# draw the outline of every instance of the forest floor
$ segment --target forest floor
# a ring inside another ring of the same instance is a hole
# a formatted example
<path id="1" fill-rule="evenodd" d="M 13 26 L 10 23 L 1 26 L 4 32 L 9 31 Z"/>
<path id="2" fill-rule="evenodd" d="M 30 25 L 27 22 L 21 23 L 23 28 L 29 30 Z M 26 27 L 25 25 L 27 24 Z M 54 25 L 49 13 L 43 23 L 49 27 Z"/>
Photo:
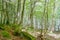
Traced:
<path id="1" fill-rule="evenodd" d="M 11 33 L 13 32 L 7 32 L 10 34 L 11 38 L 7 38 L 10 37 L 6 34 L 1 35 L 3 34 L 1 34 L 0 35 L 0 40 L 27 40 L 25 37 L 15 36 Z M 0 30 L 0 34 L 2 32 L 2 30 Z M 3 35 L 4 35 L 4 36 L 3 37 Z"/>
<path id="2" fill-rule="evenodd" d="M 51 32 L 48 32 L 46 36 L 46 38 L 48 38 L 50 40 L 60 40 L 60 34 Z M 38 32 L 36 31 L 30 31 L 32 32 L 29 31 L 27 32 L 37 38 L 40 34 L 39 30 Z"/>
<path id="3" fill-rule="evenodd" d="M 50 40 L 60 40 L 60 34 L 51 33 L 47 33 L 46 38 L 48 38 Z M 13 31 L 8 31 L 10 32 L 6 31 L 10 34 L 11 37 L 12 38 L 8 40 L 28 40 L 29 39 L 24 38 L 26 37 L 15 36 L 13 35 Z M 36 38 L 38 37 L 38 39 L 39 39 L 38 35 L 39 37 L 40 33 L 40 32 L 33 31 L 29 31 L 27 32 Z M 7 40 L 9 39 L 4 37 L 0 34 L 0 40 Z M 3 30 L 0 30 L 0 32 L 1 34 Z M 10 36 L 7 36 L 7 35 L 3 33 L 5 35 L 8 37 Z M 25 30 L 24 29 L 24 31 L 25 31 Z"/>
<path id="4" fill-rule="evenodd" d="M 57 39 L 60 38 L 60 34 L 50 33 L 48 33 L 48 35 L 53 37 Z"/>
<path id="5" fill-rule="evenodd" d="M 48 34 L 47 32 L 46 38 L 50 39 L 51 40 L 60 40 L 60 34 L 57 34 L 52 32 L 52 34 L 50 31 Z M 40 32 L 30 32 L 30 35 L 31 33 L 34 37 L 38 37 L 40 34 Z"/>

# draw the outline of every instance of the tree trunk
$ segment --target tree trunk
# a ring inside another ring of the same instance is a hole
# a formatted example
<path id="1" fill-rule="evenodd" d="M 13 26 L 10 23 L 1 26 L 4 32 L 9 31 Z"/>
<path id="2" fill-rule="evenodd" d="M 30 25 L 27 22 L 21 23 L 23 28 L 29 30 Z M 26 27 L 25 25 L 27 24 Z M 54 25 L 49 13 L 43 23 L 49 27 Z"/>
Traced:
<path id="1" fill-rule="evenodd" d="M 9 5 L 6 1 L 6 24 L 9 24 L 9 17 L 8 6 Z"/>
<path id="2" fill-rule="evenodd" d="M 33 13 L 35 6 L 36 1 L 35 0 L 32 4 L 32 0 L 30 0 L 31 4 L 30 3 L 31 8 L 30 13 L 30 19 L 31 25 L 29 26 L 33 27 Z"/>
<path id="3" fill-rule="evenodd" d="M 52 14 L 53 12 L 52 17 L 52 22 L 51 31 L 54 31 L 55 23 L 55 1 L 57 0 L 54 0 L 53 6 L 53 10 Z"/>
<path id="4" fill-rule="evenodd" d="M 21 20 L 19 24 L 19 25 L 23 25 L 23 18 L 24 14 L 25 2 L 27 0 L 24 0 L 22 5 L 23 5 L 21 13 Z"/>

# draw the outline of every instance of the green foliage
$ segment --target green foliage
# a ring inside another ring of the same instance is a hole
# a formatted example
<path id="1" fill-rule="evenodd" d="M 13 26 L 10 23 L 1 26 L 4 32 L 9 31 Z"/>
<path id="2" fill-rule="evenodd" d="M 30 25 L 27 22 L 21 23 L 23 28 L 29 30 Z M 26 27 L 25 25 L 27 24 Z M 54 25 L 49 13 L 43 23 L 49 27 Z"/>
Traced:
<path id="1" fill-rule="evenodd" d="M 19 26 L 15 24 L 11 24 L 13 25 L 10 25 L 13 30 L 17 29 Z"/>
<path id="2" fill-rule="evenodd" d="M 48 22 L 50 23 L 50 21 L 52 21 L 52 19 L 57 19 L 60 18 L 60 6 L 59 5 L 60 5 L 60 3 L 57 3 L 59 1 L 60 2 L 60 0 L 49 0 L 47 1 L 47 0 L 26 0 L 26 1 L 25 0 L 0 0 L 0 23 L 1 25 L 0 25 L 0 30 L 6 30 L 1 32 L 2 35 L 3 35 L 3 37 L 10 38 L 10 34 L 8 32 L 11 32 L 12 29 L 15 32 L 13 33 L 16 36 L 26 37 L 27 39 L 29 39 L 29 40 L 35 40 L 35 37 L 32 36 L 33 36 L 26 32 L 22 32 L 22 28 L 23 28 L 23 26 L 28 25 L 28 24 L 30 25 L 29 23 L 30 23 L 29 21 L 34 22 L 34 23 L 31 24 L 34 24 L 35 23 L 33 19 L 35 19 L 35 21 L 37 21 L 37 22 L 36 22 L 37 24 L 35 24 L 40 26 L 38 23 L 38 21 L 41 22 L 40 24 L 42 23 L 42 25 L 44 26 L 43 28 L 46 28 L 45 25 L 47 25 Z M 34 31 L 34 27 L 27 27 L 27 29 L 26 30 L 30 32 L 30 31 Z M 55 9 L 54 7 L 54 1 L 56 4 L 55 5 L 56 6 L 56 10 L 53 10 L 53 8 Z M 19 25 L 20 21 L 22 21 L 22 24 L 23 26 L 21 26 L 21 24 Z M 46 31 L 47 29 L 46 30 L 45 29 L 43 29 L 43 31 Z M 32 18 L 30 18 L 30 13 Z M 23 2 L 25 2 L 25 6 Z M 35 1 L 37 2 L 34 4 Z M 54 15 L 54 17 L 51 16 Z M 56 32 L 59 32 L 60 30 Z M 45 1 L 47 2 L 45 3 Z M 57 14 L 55 15 L 55 13 Z M 41 32 L 41 30 L 39 30 Z M 32 19 L 32 20 L 29 19 Z M 34 6 L 36 6 L 34 7 Z M 31 10 L 31 9 L 33 9 Z M 32 10 L 34 10 L 32 11 Z M 32 14 L 32 13 L 34 13 Z M 36 17 L 34 18 L 34 17 Z M 21 19 L 23 19 L 21 20 Z M 36 26 L 36 27 L 38 27 Z M 56 2 L 55 1 L 56 1 Z M 56 12 L 55 11 L 56 11 Z M 53 14 L 54 13 L 54 14 Z M 23 16 L 24 16 L 24 17 Z M 33 20 L 33 21 L 32 21 Z M 38 20 L 38 21 L 37 21 Z M 42 22 L 41 22 L 42 21 Z M 53 23 L 53 22 L 52 22 Z M 26 24 L 25 24 L 26 23 Z M 5 24 L 6 24 L 6 25 Z M 11 25 L 10 25 L 11 24 Z M 34 25 L 35 26 L 35 25 Z M 26 28 L 26 27 L 25 27 Z"/>
<path id="3" fill-rule="evenodd" d="M 22 33 L 27 39 L 32 40 L 36 40 L 36 38 L 28 33 L 26 32 L 22 32 Z"/>
<path id="4" fill-rule="evenodd" d="M 4 24 L 0 25 L 0 29 L 2 30 L 9 31 L 11 30 L 11 27 L 7 25 L 2 25 Z"/>
<path id="5" fill-rule="evenodd" d="M 11 38 L 10 34 L 6 31 L 2 31 L 1 33 L 3 37 L 7 38 Z"/>
<path id="6" fill-rule="evenodd" d="M 4 30 L 4 25 L 2 24 L 0 24 L 0 29 L 3 30 Z"/>
<path id="7" fill-rule="evenodd" d="M 19 36 L 22 29 L 22 26 L 14 25 L 11 27 L 14 28 L 14 35 Z"/>
<path id="8" fill-rule="evenodd" d="M 36 38 L 28 33 L 27 32 L 23 32 L 21 31 L 20 33 L 16 31 L 14 34 L 16 36 L 24 37 L 28 39 L 29 40 L 35 40 Z"/>
<path id="9" fill-rule="evenodd" d="M 11 29 L 11 27 L 6 25 L 4 27 L 5 31 L 10 31 Z"/>
<path id="10" fill-rule="evenodd" d="M 28 28 L 25 30 L 30 31 L 34 30 L 34 27 L 26 27 Z"/>
<path id="11" fill-rule="evenodd" d="M 21 30 L 17 27 L 14 31 L 14 35 L 17 36 L 21 35 L 20 34 L 20 32 Z"/>

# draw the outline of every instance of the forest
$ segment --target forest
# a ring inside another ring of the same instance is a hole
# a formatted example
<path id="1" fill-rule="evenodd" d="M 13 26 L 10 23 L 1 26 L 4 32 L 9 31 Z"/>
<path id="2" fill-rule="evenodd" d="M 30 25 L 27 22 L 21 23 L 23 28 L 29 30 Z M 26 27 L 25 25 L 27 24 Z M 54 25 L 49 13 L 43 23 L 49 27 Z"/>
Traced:
<path id="1" fill-rule="evenodd" d="M 0 0 L 0 40 L 60 40 L 60 0 Z"/>

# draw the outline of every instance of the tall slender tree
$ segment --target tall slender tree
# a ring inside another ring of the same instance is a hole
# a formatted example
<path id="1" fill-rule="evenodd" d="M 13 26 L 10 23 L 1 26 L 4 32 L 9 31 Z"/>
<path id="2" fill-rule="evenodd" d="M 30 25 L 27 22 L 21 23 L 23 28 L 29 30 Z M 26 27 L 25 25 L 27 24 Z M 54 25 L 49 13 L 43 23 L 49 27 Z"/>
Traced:
<path id="1" fill-rule="evenodd" d="M 23 25 L 23 17 L 24 15 L 25 3 L 26 0 L 23 0 L 23 5 L 22 3 L 23 7 L 22 5 L 21 17 L 21 20 L 19 24 L 19 25 Z"/>
<path id="2" fill-rule="evenodd" d="M 30 22 L 31 22 L 30 26 L 33 27 L 33 15 L 35 6 L 36 0 L 34 2 L 31 0 L 30 1 L 31 5 L 30 3 L 31 8 L 30 6 L 31 10 L 30 11 Z"/>
<path id="3" fill-rule="evenodd" d="M 2 5 L 1 16 L 1 23 L 2 25 L 3 17 L 4 5 L 3 3 L 5 2 L 2 0 Z"/>
<path id="4" fill-rule="evenodd" d="M 8 11 L 9 7 L 9 3 L 7 2 L 6 2 L 6 24 L 9 24 L 9 9 Z M 8 1 L 9 1 L 10 0 L 8 0 Z"/>
<path id="5" fill-rule="evenodd" d="M 18 24 L 19 20 L 19 16 L 18 16 L 21 11 L 20 12 L 21 8 L 21 1 L 23 0 L 18 0 L 17 5 L 17 9 L 16 18 L 16 22 L 14 22 Z"/>
<path id="6" fill-rule="evenodd" d="M 52 22 L 51 29 L 52 27 L 51 31 L 54 31 L 55 23 L 55 4 L 56 0 L 54 0 L 53 4 L 53 8 L 51 9 L 53 9 L 52 14 Z"/>
<path id="7" fill-rule="evenodd" d="M 48 29 L 48 6 L 49 0 L 44 0 L 44 9 L 43 18 L 42 16 L 43 20 L 42 18 L 44 24 L 43 25 L 41 32 L 41 33 L 45 38 L 46 34 L 46 33 Z M 45 40 L 47 39 L 43 39 L 44 40 Z M 44 32 L 44 36 L 43 34 Z M 41 40 L 42 40 L 42 39 L 41 37 Z"/>

